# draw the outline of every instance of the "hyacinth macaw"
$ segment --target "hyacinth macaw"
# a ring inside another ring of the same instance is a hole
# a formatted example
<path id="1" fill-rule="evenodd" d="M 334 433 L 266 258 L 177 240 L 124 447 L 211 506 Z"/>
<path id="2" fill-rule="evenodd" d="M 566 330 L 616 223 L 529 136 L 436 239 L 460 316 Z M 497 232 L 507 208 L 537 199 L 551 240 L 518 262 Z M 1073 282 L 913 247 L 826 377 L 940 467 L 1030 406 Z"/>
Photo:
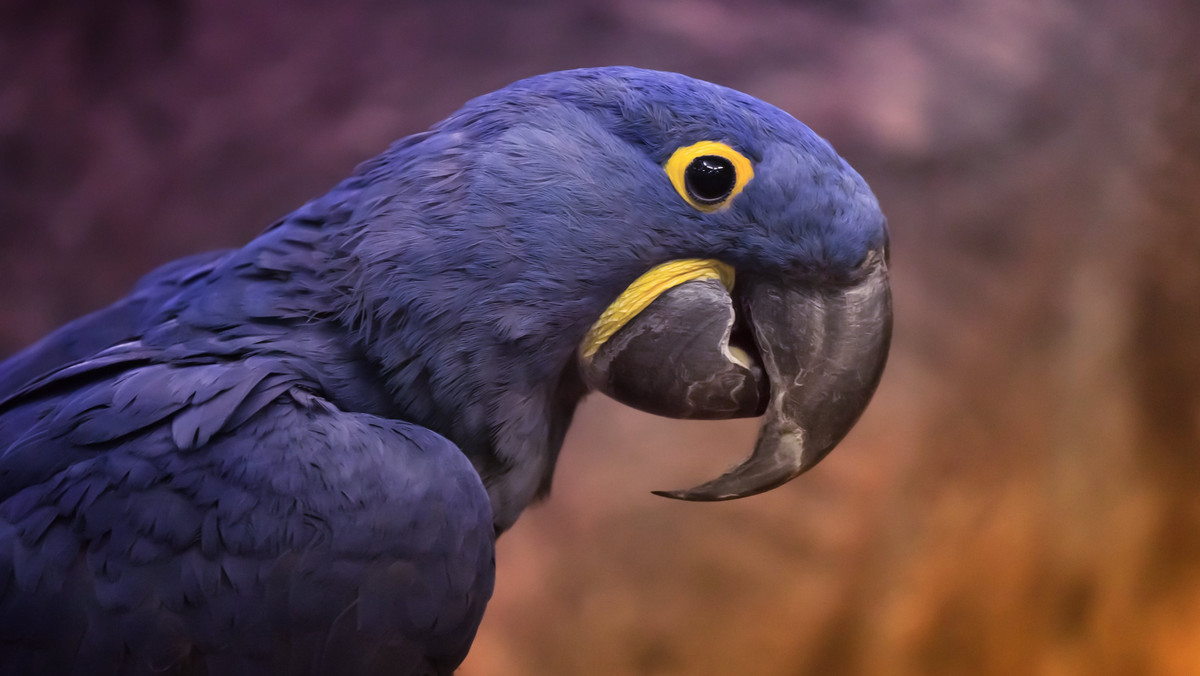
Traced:
<path id="1" fill-rule="evenodd" d="M 695 500 L 732 499 L 774 488 L 816 464 L 852 427 L 878 384 L 891 327 L 886 222 L 866 182 L 819 137 L 785 112 L 741 93 L 680 75 L 629 68 L 599 68 L 539 75 L 474 100 L 431 130 L 402 139 L 322 197 L 299 208 L 240 249 L 182 259 L 150 273 L 123 300 L 60 329 L 0 365 L 0 673 L 343 674 L 445 674 L 464 659 L 493 588 L 495 538 L 549 490 L 557 456 L 577 402 L 592 389 L 655 413 L 696 419 L 764 415 L 760 437 L 749 458 L 716 480 L 666 496 Z"/>

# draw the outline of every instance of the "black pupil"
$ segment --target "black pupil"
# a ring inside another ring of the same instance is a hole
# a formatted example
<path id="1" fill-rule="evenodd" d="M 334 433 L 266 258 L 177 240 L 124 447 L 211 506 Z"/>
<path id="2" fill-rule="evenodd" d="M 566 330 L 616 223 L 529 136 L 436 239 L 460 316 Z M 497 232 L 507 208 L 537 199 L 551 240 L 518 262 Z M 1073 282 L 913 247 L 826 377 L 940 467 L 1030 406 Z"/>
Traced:
<path id="1" fill-rule="evenodd" d="M 728 196 L 732 191 L 736 181 L 735 171 L 731 162 L 722 156 L 707 155 L 695 158 L 685 170 L 685 183 L 691 197 L 699 202 L 707 204 L 719 202 Z"/>

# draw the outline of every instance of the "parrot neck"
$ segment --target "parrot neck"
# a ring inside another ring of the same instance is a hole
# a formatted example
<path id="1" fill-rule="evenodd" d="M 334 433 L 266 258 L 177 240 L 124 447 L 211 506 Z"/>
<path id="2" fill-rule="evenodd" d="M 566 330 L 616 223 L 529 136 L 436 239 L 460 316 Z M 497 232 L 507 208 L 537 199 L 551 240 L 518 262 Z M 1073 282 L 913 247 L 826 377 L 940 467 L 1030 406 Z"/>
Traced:
<path id="1" fill-rule="evenodd" d="M 555 464 L 576 407 L 587 391 L 574 359 L 556 359 L 501 344 L 487 344 L 467 326 L 403 322 L 351 328 L 355 341 L 370 363 L 378 367 L 393 407 L 387 415 L 426 427 L 453 441 L 471 461 L 489 493 L 497 535 L 511 527 L 525 507 L 549 495 Z M 545 367 L 566 361 L 556 374 Z"/>
<path id="2" fill-rule="evenodd" d="M 471 230 L 424 223 L 418 218 L 373 216 L 331 230 L 328 244 L 326 290 L 339 328 L 348 334 L 350 346 L 374 372 L 391 401 L 385 415 L 424 426 L 453 441 L 473 463 L 490 495 L 496 532 L 510 528 L 524 508 L 548 494 L 556 461 L 576 406 L 586 391 L 574 352 L 590 322 L 570 319 L 579 308 L 527 297 L 538 285 L 523 285 L 516 267 L 494 257 L 495 251 L 473 245 Z"/>
<path id="3" fill-rule="evenodd" d="M 479 263 L 459 241 L 431 236 L 437 230 L 407 222 L 365 219 L 368 225 L 386 227 L 377 232 L 354 224 L 370 182 L 360 178 L 348 180 L 327 195 L 304 206 L 242 248 L 223 256 L 161 309 L 162 324 L 151 337 L 160 345 L 211 343 L 215 354 L 263 355 L 297 372 L 339 409 L 412 422 L 452 440 L 473 463 L 490 495 L 496 532 L 506 531 L 529 504 L 547 495 L 559 450 L 577 403 L 586 392 L 573 352 L 587 326 L 564 338 L 543 306 L 505 296 L 505 285 L 496 283 L 496 269 Z M 537 311 L 533 319 L 514 310 L 531 307 Z M 508 286 L 524 294 L 526 286 Z"/>

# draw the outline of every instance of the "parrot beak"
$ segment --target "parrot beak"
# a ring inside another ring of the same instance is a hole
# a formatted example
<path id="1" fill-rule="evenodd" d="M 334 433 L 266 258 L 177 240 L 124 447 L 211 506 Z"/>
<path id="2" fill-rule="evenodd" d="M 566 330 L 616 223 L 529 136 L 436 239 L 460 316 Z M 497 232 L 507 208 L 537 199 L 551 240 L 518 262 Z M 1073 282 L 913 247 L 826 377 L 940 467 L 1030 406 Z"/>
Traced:
<path id="1" fill-rule="evenodd" d="M 654 414 L 675 418 L 698 419 L 724 419 L 762 415 L 769 395 L 768 381 L 760 364 L 745 350 L 730 343 L 737 316 L 729 293 L 719 280 L 708 278 L 683 282 L 664 291 L 582 362 L 585 382 L 628 406 Z"/>
<path id="2" fill-rule="evenodd" d="M 740 278 L 737 299 L 745 316 L 738 317 L 727 289 L 714 279 L 689 280 L 664 291 L 582 362 L 586 382 L 618 400 L 651 413 L 686 418 L 729 418 L 765 414 L 756 445 L 749 457 L 716 479 L 686 490 L 654 492 L 665 497 L 697 501 L 719 501 L 749 496 L 778 487 L 816 465 L 846 435 L 862 413 L 880 381 L 890 343 L 892 314 L 886 262 L 882 254 L 872 254 L 855 280 L 846 284 L 810 283 L 751 277 Z"/>

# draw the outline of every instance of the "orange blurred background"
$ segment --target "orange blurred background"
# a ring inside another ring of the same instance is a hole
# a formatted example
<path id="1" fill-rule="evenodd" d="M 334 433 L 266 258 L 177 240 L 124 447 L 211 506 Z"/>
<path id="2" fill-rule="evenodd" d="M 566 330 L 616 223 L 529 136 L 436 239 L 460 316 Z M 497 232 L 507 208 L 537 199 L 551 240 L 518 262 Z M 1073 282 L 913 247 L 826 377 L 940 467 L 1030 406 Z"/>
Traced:
<path id="1" fill-rule="evenodd" d="M 498 589 L 463 674 L 923 674 L 1200 674 L 1200 6 L 1190 0 L 810 0 L 804 1 L 622 0 L 428 3 L 312 0 L 287 5 L 259 0 L 8 0 L 0 9 L 0 355 L 10 354 L 67 320 L 112 301 L 152 266 L 190 252 L 240 244 L 402 135 L 424 129 L 469 98 L 530 74 L 569 67 L 620 64 L 675 70 L 735 87 L 782 106 L 831 140 L 874 187 L 892 224 L 897 337 L 881 389 L 858 428 L 818 469 L 773 493 L 734 503 L 681 505 L 648 494 L 707 478 L 750 450 L 756 421 L 684 422 L 655 419 L 594 396 L 583 406 L 567 440 L 551 500 L 530 510 L 498 546 Z"/>

